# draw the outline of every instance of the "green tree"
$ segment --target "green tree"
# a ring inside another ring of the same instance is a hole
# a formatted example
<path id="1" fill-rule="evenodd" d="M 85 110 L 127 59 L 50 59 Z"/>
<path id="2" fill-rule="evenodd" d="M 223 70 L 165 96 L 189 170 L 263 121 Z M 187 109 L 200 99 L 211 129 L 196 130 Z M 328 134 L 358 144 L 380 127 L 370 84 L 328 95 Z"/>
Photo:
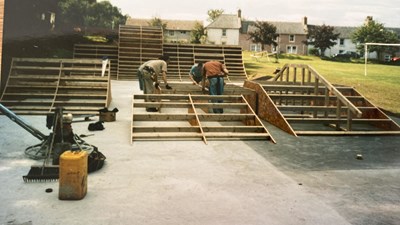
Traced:
<path id="1" fill-rule="evenodd" d="M 60 0 L 58 4 L 59 9 L 61 14 L 60 16 L 63 24 L 70 28 L 92 27 L 107 28 L 115 28 L 121 24 L 125 24 L 127 17 L 121 14 L 120 10 L 116 7 L 112 6 L 110 2 L 104 1 L 98 3 L 92 0 Z"/>
<path id="2" fill-rule="evenodd" d="M 311 28 L 310 29 L 307 35 L 307 41 L 304 43 L 307 45 L 313 45 L 314 47 L 315 48 L 320 50 L 321 56 L 324 56 L 326 48 L 327 49 L 329 49 L 337 43 L 336 41 L 341 33 L 334 33 L 334 27 L 323 24 L 322 26 L 315 26 Z"/>
<path id="3" fill-rule="evenodd" d="M 207 20 L 207 21 L 212 22 L 216 20 L 216 18 L 218 18 L 222 13 L 223 15 L 224 10 L 222 9 L 211 9 L 207 11 L 208 16 L 209 16 Z"/>
<path id="4" fill-rule="evenodd" d="M 201 23 L 197 22 L 196 23 L 194 27 L 194 28 L 191 33 L 191 43 L 200 44 L 198 43 L 203 43 L 203 42 L 205 39 L 206 34 L 205 33 L 205 29 L 203 25 Z"/>
<path id="5" fill-rule="evenodd" d="M 89 7 L 87 15 L 85 18 L 85 25 L 92 27 L 98 27 L 109 28 L 113 29 L 118 28 L 120 24 L 125 24 L 127 17 L 128 16 L 123 16 L 118 8 L 114 6 L 112 6 L 110 2 L 106 1 L 104 1 L 94 4 L 93 4 Z"/>
<path id="6" fill-rule="evenodd" d="M 357 49 L 364 53 L 364 43 L 398 43 L 399 39 L 396 33 L 390 30 L 386 29 L 382 23 L 377 22 L 373 20 L 370 20 L 362 26 L 357 29 L 352 35 L 352 41 L 357 45 Z M 378 46 L 372 45 L 368 47 L 368 52 L 377 52 L 379 58 L 382 52 L 387 51 L 391 52 L 396 51 L 396 47 Z"/>
<path id="7" fill-rule="evenodd" d="M 87 9 L 88 9 L 90 4 L 92 4 L 87 0 L 61 0 L 58 5 L 59 8 L 61 13 L 61 19 L 65 25 L 67 25 L 72 28 L 76 27 L 80 27 L 84 26 L 85 22 L 84 18 L 87 14 Z"/>
<path id="8" fill-rule="evenodd" d="M 267 22 L 258 21 L 254 24 L 255 30 L 251 31 L 248 33 L 250 37 L 248 38 L 254 43 L 260 43 L 262 47 L 263 52 L 264 50 L 264 45 L 272 45 L 277 46 L 277 44 L 275 41 L 278 36 L 276 33 L 277 28 L 274 25 Z"/>
<path id="9" fill-rule="evenodd" d="M 161 27 L 163 30 L 164 31 L 165 31 L 167 27 L 167 23 L 164 23 L 161 18 L 155 17 L 153 18 L 148 22 L 149 26 Z"/>

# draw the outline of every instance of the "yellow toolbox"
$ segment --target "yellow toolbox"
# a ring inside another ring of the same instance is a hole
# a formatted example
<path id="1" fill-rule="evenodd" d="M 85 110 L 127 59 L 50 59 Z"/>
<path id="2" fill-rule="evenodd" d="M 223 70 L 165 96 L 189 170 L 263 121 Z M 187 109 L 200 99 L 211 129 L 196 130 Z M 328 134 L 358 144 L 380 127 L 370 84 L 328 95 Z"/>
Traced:
<path id="1" fill-rule="evenodd" d="M 60 156 L 59 171 L 59 200 L 79 200 L 84 198 L 87 192 L 88 155 L 86 151 L 66 151 Z"/>

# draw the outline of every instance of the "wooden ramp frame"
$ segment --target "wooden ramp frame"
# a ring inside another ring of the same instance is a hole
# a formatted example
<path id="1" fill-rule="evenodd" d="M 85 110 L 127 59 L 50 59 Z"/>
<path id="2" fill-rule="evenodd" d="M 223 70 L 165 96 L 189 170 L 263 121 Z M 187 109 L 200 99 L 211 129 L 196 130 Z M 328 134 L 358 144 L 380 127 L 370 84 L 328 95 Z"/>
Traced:
<path id="1" fill-rule="evenodd" d="M 101 59 L 106 55 L 111 61 L 111 78 L 118 80 L 137 80 L 137 70 L 141 64 L 152 59 L 156 59 L 161 55 L 166 54 L 170 56 L 170 62 L 168 66 L 168 80 L 175 81 L 190 81 L 189 72 L 194 63 L 216 60 L 223 62 L 227 67 L 230 72 L 226 79 L 229 82 L 242 81 L 247 79 L 247 75 L 244 66 L 242 55 L 242 48 L 239 46 L 217 45 L 191 44 L 163 43 L 163 34 L 162 29 L 157 27 L 143 26 L 122 25 L 119 29 L 119 39 L 118 46 L 114 45 L 86 45 L 78 44 L 74 45 L 74 58 L 88 58 Z"/>
<path id="2" fill-rule="evenodd" d="M 219 96 L 201 95 L 181 95 L 167 94 L 159 95 L 154 94 L 150 95 L 133 95 L 131 134 L 131 141 L 140 140 L 202 140 L 207 144 L 207 140 L 231 140 L 254 139 L 271 140 L 274 144 L 274 140 L 242 95 L 223 95 Z M 214 108 L 224 108 L 224 114 L 207 113 Z M 160 110 L 157 112 L 146 112 L 146 107 L 154 107 Z M 223 103 L 211 103 L 210 100 L 218 100 L 223 100 Z"/>
<path id="3" fill-rule="evenodd" d="M 170 57 L 170 62 L 168 66 L 168 80 L 190 81 L 188 74 L 191 68 L 195 63 L 213 60 L 219 61 L 225 64 L 230 73 L 226 78 L 227 81 L 243 81 L 247 79 L 242 57 L 242 49 L 240 46 L 218 45 L 190 44 L 185 44 L 165 43 L 163 46 L 163 50 L 164 54 L 168 54 Z"/>
<path id="4" fill-rule="evenodd" d="M 118 65 L 118 47 L 117 45 L 113 45 L 99 44 L 98 45 L 92 44 L 75 44 L 74 47 L 73 54 L 73 58 L 76 59 L 102 59 L 106 56 L 110 61 L 110 77 L 113 81 L 117 79 Z"/>
<path id="5" fill-rule="evenodd" d="M 60 59 L 38 58 L 13 58 L 11 64 L 9 76 L 0 100 L 1 103 L 17 114 L 34 115 L 45 115 L 53 111 L 57 107 L 63 107 L 65 113 L 71 113 L 75 115 L 93 115 L 98 114 L 98 110 L 108 106 L 111 100 L 110 73 L 110 66 L 109 62 L 103 66 L 103 60 L 81 59 Z"/>
<path id="6" fill-rule="evenodd" d="M 118 58 L 118 65 L 117 80 L 137 80 L 137 70 L 140 65 L 147 61 L 152 59 L 156 59 L 163 54 L 163 32 L 160 27 L 121 25 L 119 28 Z"/>
<path id="7" fill-rule="evenodd" d="M 246 81 L 244 86 L 257 91 L 258 97 L 257 112 L 259 116 L 285 131 L 294 135 L 388 135 L 392 134 L 396 135 L 400 134 L 400 126 L 391 119 L 359 93 L 354 88 L 342 86 L 335 86 L 331 84 L 310 66 L 306 65 L 286 64 L 273 80 L 258 83 Z"/>

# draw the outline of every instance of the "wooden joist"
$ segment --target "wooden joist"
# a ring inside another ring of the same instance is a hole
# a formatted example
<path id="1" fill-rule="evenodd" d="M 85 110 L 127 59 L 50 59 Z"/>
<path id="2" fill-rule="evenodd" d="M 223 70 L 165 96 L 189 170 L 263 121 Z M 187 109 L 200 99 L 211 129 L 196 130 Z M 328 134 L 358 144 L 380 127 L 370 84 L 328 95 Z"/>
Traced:
<path id="1" fill-rule="evenodd" d="M 139 140 L 181 140 L 192 139 L 203 140 L 206 144 L 208 139 L 254 139 L 269 140 L 275 142 L 243 96 L 237 95 L 222 95 L 222 96 L 170 94 L 154 95 L 134 95 L 132 104 L 133 108 L 131 129 L 132 135 L 132 141 Z M 213 108 L 223 108 L 225 113 L 221 114 L 211 113 Z M 146 112 L 145 108 L 157 108 L 159 112 Z M 224 101 L 217 103 L 210 102 L 217 99 Z"/>

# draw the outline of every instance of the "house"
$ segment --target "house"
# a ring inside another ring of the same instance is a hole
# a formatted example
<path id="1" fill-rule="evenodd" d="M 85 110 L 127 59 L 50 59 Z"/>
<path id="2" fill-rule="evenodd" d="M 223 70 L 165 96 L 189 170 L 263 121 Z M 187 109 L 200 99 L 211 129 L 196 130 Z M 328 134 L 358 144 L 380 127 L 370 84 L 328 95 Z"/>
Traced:
<path id="1" fill-rule="evenodd" d="M 357 28 L 355 27 L 347 27 L 335 26 L 333 32 L 333 33 L 337 34 L 338 32 L 339 36 L 337 40 L 335 40 L 336 44 L 329 49 L 325 49 L 324 56 L 333 56 L 333 55 L 347 51 L 356 52 L 358 51 L 355 44 L 352 42 L 351 37 Z"/>
<path id="2" fill-rule="evenodd" d="M 355 52 L 359 52 L 355 43 L 353 43 L 352 38 L 352 34 L 360 27 L 344 27 L 336 26 L 335 25 L 333 33 L 338 33 L 340 34 L 337 40 L 336 41 L 336 45 L 332 46 L 331 48 L 326 50 L 324 55 L 327 56 L 333 56 L 333 55 L 347 51 Z M 388 30 L 395 33 L 400 37 L 400 28 L 385 28 Z M 368 58 L 373 59 L 377 59 L 377 56 L 378 57 L 376 52 L 371 52 L 368 54 Z M 380 60 L 384 60 L 385 56 L 387 55 L 392 56 L 393 53 L 385 53 L 381 56 Z M 399 56 L 400 54 L 400 50 L 393 54 L 395 55 L 394 56 Z M 373 18 L 371 17 L 367 17 L 366 22 L 367 22 Z"/>
<path id="3" fill-rule="evenodd" d="M 238 14 L 222 14 L 218 17 L 211 23 L 205 27 L 207 34 L 207 44 L 226 45 L 239 45 L 239 40 L 241 24 L 241 10 L 238 10 Z"/>
<path id="4" fill-rule="evenodd" d="M 277 28 L 276 32 L 278 35 L 276 41 L 278 45 L 276 47 L 272 46 L 264 46 L 264 50 L 271 52 L 275 52 L 293 54 L 306 55 L 308 50 L 307 45 L 304 44 L 304 41 L 307 40 L 307 17 L 305 17 L 299 22 L 284 22 L 264 21 L 273 25 Z M 249 32 L 254 30 L 256 22 L 254 21 L 242 21 L 242 28 L 240 34 L 240 44 L 244 50 L 255 51 L 261 51 L 262 47 L 260 43 L 255 43 L 250 40 Z"/>
<path id="5" fill-rule="evenodd" d="M 191 20 L 162 20 L 162 24 L 166 24 L 166 28 L 164 31 L 164 40 L 165 42 L 176 43 L 190 43 L 191 41 L 191 34 L 193 29 L 194 31 L 196 24 L 200 24 L 203 25 L 203 21 Z M 126 25 L 140 26 L 149 26 L 151 22 L 152 19 L 142 19 L 128 18 L 126 22 Z"/>

